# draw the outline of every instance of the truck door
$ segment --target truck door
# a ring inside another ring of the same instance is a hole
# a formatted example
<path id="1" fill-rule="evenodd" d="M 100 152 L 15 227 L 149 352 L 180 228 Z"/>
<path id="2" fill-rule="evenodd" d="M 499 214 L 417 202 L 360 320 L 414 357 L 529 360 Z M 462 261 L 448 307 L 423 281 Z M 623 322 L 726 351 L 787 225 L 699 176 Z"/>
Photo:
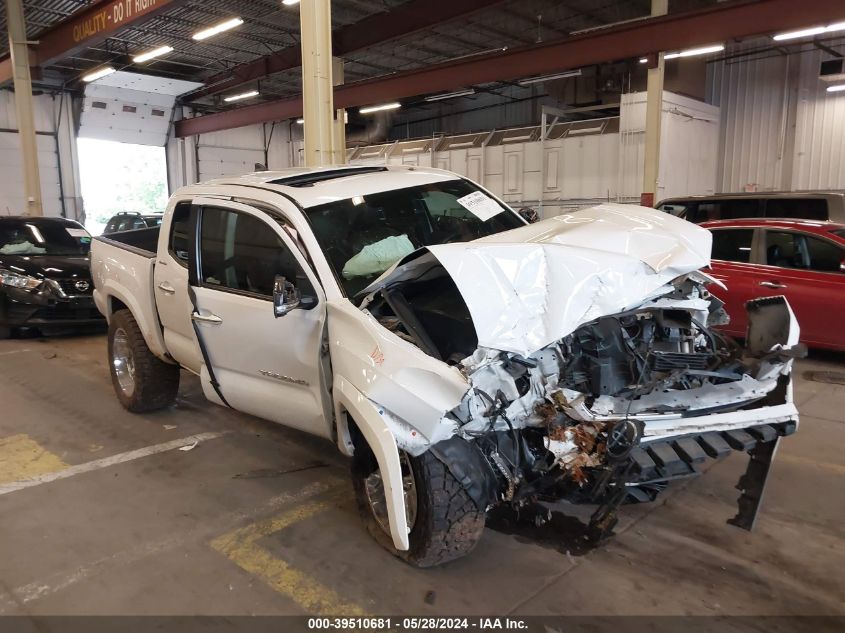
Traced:
<path id="1" fill-rule="evenodd" d="M 196 341 L 191 319 L 192 305 L 187 291 L 188 285 L 191 237 L 191 218 L 192 210 L 190 201 L 185 201 L 177 204 L 162 227 L 154 272 L 154 286 L 155 302 L 162 325 L 166 347 L 171 356 L 182 366 L 199 374 L 202 363 L 202 357 Z"/>
<path id="2" fill-rule="evenodd" d="M 231 408 L 324 437 L 331 437 L 331 410 L 324 367 L 328 355 L 323 343 L 326 314 L 323 291 L 282 219 L 241 203 L 202 198 L 193 200 L 198 213 L 196 275 L 192 283 L 197 308 L 192 315 L 220 393 Z M 294 288 L 301 297 L 300 306 L 277 318 L 273 300 L 274 290 L 283 276 L 288 289 Z M 205 393 L 212 401 L 221 401 L 211 381 L 211 373 L 204 364 L 201 374 Z"/>

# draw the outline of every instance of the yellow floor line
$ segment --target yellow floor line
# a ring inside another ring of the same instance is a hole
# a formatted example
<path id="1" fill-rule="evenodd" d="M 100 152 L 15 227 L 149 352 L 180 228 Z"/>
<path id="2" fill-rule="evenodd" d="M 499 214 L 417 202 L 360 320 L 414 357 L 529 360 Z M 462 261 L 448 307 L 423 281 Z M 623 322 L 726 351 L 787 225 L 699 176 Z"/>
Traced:
<path id="1" fill-rule="evenodd" d="M 23 480 L 62 470 L 68 467 L 59 457 L 45 449 L 29 436 L 25 434 L 20 434 L 0 439 L 0 484 Z"/>
<path id="2" fill-rule="evenodd" d="M 278 517 L 259 522 L 218 537 L 211 542 L 211 546 L 246 571 L 259 577 L 273 589 L 291 599 L 306 610 L 309 614 L 358 616 L 367 614 L 360 606 L 348 601 L 304 572 L 297 569 L 287 562 L 274 556 L 257 544 L 259 540 L 330 509 L 333 505 L 328 501 L 313 501 L 301 505 Z"/>

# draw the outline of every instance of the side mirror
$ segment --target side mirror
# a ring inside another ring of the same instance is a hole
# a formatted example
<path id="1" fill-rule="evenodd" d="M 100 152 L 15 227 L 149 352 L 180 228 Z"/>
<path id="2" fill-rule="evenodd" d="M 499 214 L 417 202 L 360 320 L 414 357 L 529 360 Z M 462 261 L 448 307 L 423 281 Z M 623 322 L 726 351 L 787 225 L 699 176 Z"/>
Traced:
<path id="1" fill-rule="evenodd" d="M 528 207 L 524 207 L 518 211 L 519 215 L 525 220 L 529 223 L 534 223 L 539 221 L 539 216 L 535 210 Z"/>
<path id="2" fill-rule="evenodd" d="M 284 276 L 277 275 L 274 282 L 273 303 L 275 317 L 279 318 L 298 308 L 302 301 L 300 292 L 296 288 L 293 283 L 289 282 Z"/>

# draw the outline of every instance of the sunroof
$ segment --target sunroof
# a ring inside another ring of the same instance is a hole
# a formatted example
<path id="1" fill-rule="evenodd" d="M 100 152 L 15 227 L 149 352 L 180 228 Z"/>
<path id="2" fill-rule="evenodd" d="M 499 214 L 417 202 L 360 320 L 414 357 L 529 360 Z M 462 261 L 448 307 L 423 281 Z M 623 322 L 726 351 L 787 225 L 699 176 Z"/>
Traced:
<path id="1" fill-rule="evenodd" d="M 280 185 L 292 187 L 308 187 L 320 182 L 328 181 L 354 175 L 387 171 L 386 167 L 373 166 L 375 167 L 361 167 L 337 169 L 305 174 L 269 181 L 269 184 Z"/>

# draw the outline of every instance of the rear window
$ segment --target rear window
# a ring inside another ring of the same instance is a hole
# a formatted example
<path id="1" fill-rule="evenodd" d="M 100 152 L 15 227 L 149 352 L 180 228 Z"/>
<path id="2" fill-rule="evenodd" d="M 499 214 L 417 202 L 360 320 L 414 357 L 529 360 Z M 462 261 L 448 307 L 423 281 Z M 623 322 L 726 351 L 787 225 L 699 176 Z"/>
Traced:
<path id="1" fill-rule="evenodd" d="M 800 219 L 822 221 L 827 221 L 829 218 L 827 200 L 819 198 L 778 198 L 766 200 L 766 217 L 773 218 L 783 218 Z"/>
<path id="2" fill-rule="evenodd" d="M 699 223 L 716 220 L 743 219 L 756 218 L 761 215 L 759 199 L 742 198 L 744 199 L 731 199 L 695 202 L 689 204 L 683 217 L 692 223 Z"/>
<path id="3" fill-rule="evenodd" d="M 751 258 L 754 229 L 722 229 L 712 231 L 713 235 L 713 240 L 712 259 L 726 261 L 744 263 L 749 263 Z"/>
<path id="4" fill-rule="evenodd" d="M 169 253 L 182 265 L 186 266 L 189 259 L 190 241 L 190 223 L 191 203 L 181 203 L 175 209 L 172 217 L 169 241 Z"/>

